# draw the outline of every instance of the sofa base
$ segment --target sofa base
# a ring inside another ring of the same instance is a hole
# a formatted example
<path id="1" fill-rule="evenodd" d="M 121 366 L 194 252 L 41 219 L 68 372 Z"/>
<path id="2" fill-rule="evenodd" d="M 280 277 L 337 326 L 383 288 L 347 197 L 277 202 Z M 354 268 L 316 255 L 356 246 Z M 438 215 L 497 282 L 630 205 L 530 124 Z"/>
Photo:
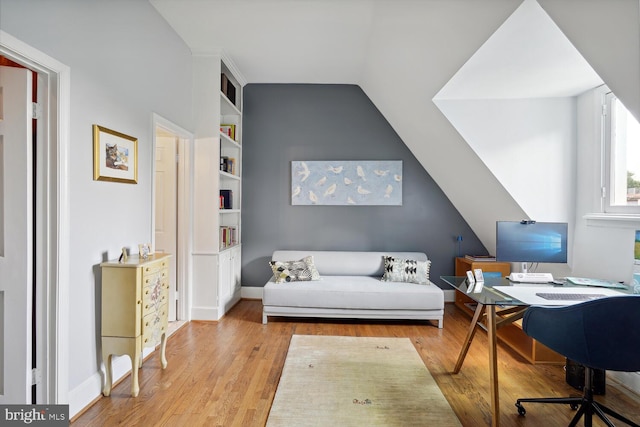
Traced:
<path id="1" fill-rule="evenodd" d="M 377 309 L 373 310 L 359 309 L 339 309 L 317 308 L 297 307 L 263 306 L 263 316 L 262 323 L 267 324 L 268 320 L 268 316 L 289 317 L 337 318 L 368 319 L 397 320 L 432 320 L 437 321 L 437 326 L 441 329 L 443 325 L 444 310 L 431 310 L 427 311 L 413 310 L 385 310 Z"/>

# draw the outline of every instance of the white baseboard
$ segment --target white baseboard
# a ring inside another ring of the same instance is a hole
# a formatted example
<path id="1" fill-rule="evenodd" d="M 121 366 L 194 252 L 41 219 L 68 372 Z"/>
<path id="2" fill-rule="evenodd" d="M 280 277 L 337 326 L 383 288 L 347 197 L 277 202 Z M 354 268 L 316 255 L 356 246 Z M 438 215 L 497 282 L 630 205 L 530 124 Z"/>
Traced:
<path id="1" fill-rule="evenodd" d="M 639 395 L 640 395 L 640 372 L 625 372 L 607 371 L 606 374 L 607 378 L 612 379 L 626 388 Z"/>
<path id="2" fill-rule="evenodd" d="M 241 287 L 241 298 L 252 299 L 260 299 L 261 301 L 263 294 L 263 287 Z"/>
<path id="3" fill-rule="evenodd" d="M 191 312 L 191 320 L 214 321 L 219 319 L 218 309 L 214 307 L 215 308 L 209 307 L 192 307 Z"/>

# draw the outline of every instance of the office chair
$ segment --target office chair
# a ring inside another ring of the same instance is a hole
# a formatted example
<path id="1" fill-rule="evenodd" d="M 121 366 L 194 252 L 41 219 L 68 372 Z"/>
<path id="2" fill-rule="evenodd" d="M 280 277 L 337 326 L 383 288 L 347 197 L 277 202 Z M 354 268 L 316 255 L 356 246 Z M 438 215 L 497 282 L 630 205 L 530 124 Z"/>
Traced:
<path id="1" fill-rule="evenodd" d="M 533 402 L 563 404 L 569 404 L 572 409 L 579 408 L 569 426 L 575 426 L 584 414 L 584 426 L 591 427 L 593 414 L 597 415 L 609 426 L 613 426 L 607 415 L 631 426 L 639 427 L 636 423 L 594 400 L 592 387 L 593 369 L 633 372 L 640 371 L 640 295 L 626 295 L 599 299 L 562 307 L 549 307 L 533 306 L 528 308 L 524 315 L 522 325 L 525 333 L 548 347 L 585 367 L 585 381 L 582 397 L 552 398 L 523 398 L 516 401 L 519 415 L 523 416 L 527 413 L 521 402 Z"/>

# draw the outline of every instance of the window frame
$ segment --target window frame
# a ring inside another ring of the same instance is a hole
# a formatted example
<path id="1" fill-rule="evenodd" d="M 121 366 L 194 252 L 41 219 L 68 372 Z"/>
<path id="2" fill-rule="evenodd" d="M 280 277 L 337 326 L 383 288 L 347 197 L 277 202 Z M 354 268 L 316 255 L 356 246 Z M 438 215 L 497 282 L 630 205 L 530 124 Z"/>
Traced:
<path id="1" fill-rule="evenodd" d="M 601 204 L 603 213 L 608 214 L 640 215 L 640 203 L 637 205 L 617 205 L 613 203 L 615 187 L 616 173 L 621 174 L 616 168 L 616 163 L 621 163 L 620 153 L 616 159 L 616 151 L 615 126 L 616 112 L 614 106 L 615 102 L 619 102 L 619 100 L 611 90 L 607 89 L 602 97 L 602 155 L 603 159 L 602 166 L 601 189 Z M 623 161 L 625 168 L 623 179 L 627 180 L 626 161 Z M 618 175 L 618 179 L 622 179 Z"/>

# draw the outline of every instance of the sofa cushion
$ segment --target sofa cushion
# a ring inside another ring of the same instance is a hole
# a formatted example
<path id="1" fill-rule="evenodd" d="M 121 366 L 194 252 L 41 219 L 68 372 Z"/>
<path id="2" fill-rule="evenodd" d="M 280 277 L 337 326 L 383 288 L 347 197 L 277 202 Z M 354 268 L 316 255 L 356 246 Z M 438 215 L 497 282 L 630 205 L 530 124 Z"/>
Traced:
<path id="1" fill-rule="evenodd" d="M 381 279 L 382 281 L 393 282 L 406 282 L 420 284 L 427 284 L 429 280 L 430 261 L 421 261 L 398 258 L 390 256 L 384 256 L 384 273 Z"/>
<path id="2" fill-rule="evenodd" d="M 395 283 L 391 286 L 387 283 L 380 281 L 379 277 L 357 276 L 327 276 L 323 275 L 321 281 L 311 282 L 301 282 L 293 286 L 283 283 L 268 282 L 264 287 L 263 296 L 263 305 L 268 306 L 301 307 L 318 308 L 405 310 L 441 310 L 444 305 L 444 295 L 442 289 L 431 283 L 424 285 L 403 282 Z"/>
<path id="3" fill-rule="evenodd" d="M 296 261 L 270 261 L 269 263 L 273 272 L 275 282 L 280 283 L 286 282 L 305 281 L 320 280 L 320 275 L 314 264 L 313 256 L 308 256 Z"/>
<path id="4" fill-rule="evenodd" d="M 375 276 L 379 279 L 382 275 L 384 271 L 384 256 L 392 256 L 397 258 L 421 261 L 428 261 L 426 254 L 418 252 L 370 252 L 348 251 L 312 251 L 290 250 L 276 250 L 272 256 L 272 260 L 277 261 L 283 261 L 299 259 L 308 256 L 313 256 L 314 263 L 321 276 L 333 275 Z"/>

